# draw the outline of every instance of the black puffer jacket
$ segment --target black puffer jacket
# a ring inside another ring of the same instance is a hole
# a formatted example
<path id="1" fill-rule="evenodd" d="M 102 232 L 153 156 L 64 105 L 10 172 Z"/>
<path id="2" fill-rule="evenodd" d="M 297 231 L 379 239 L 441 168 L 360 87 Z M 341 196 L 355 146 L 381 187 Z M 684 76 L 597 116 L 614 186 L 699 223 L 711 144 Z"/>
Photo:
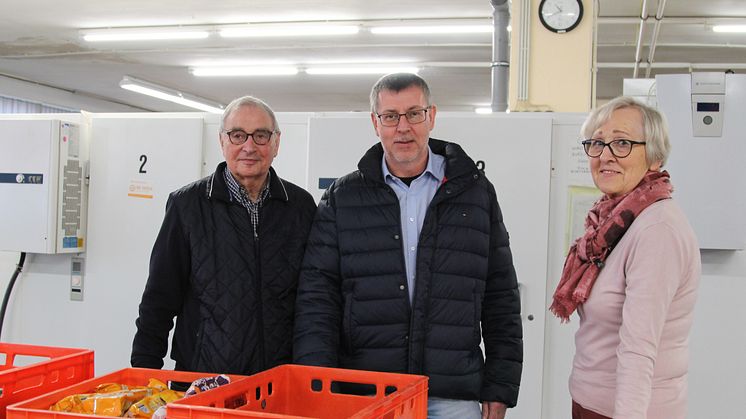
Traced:
<path id="1" fill-rule="evenodd" d="M 493 187 L 459 145 L 431 139 L 429 144 L 432 151 L 446 158 L 446 181 L 440 186 L 427 211 L 419 239 L 414 300 L 409 302 L 401 237 L 400 209 L 396 194 L 383 180 L 381 165 L 383 151 L 380 143 L 372 147 L 360 161 L 358 170 L 335 181 L 322 198 L 309 238 L 299 285 L 296 312 L 294 359 L 298 363 L 380 371 L 422 374 L 429 376 L 430 396 L 469 400 L 500 401 L 513 407 L 516 403 L 522 367 L 522 334 L 519 297 L 508 237 Z M 482 337 L 486 348 L 486 365 L 480 347 Z"/>
<path id="2" fill-rule="evenodd" d="M 253 238 L 253 231 L 247 208 L 231 201 L 224 178 L 225 163 L 221 163 L 214 174 L 175 191 L 169 198 L 163 223 L 152 252 L 149 277 L 143 294 L 131 358 L 133 367 L 161 368 L 168 347 L 167 340 L 175 315 L 177 319 L 171 356 L 176 362 L 176 369 L 220 373 L 250 374 L 291 361 L 294 305 L 298 277 L 305 244 L 316 207 L 310 193 L 282 179 L 271 169 L 270 197 L 261 208 L 257 243 Z"/>

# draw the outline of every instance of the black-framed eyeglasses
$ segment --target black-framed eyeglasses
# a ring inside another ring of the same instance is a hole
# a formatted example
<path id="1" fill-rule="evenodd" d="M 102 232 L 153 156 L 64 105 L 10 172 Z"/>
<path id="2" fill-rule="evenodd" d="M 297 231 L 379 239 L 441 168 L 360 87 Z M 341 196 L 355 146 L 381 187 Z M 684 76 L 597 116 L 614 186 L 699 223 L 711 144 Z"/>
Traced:
<path id="1" fill-rule="evenodd" d="M 431 108 L 431 106 L 424 108 L 407 110 L 409 111 L 401 114 L 393 112 L 389 112 L 378 114 L 377 115 L 382 125 L 389 127 L 398 126 L 401 116 L 405 117 L 408 123 L 413 124 L 418 124 L 425 121 L 427 113 Z"/>
<path id="2" fill-rule="evenodd" d="M 624 158 L 630 155 L 631 152 L 634 145 L 643 145 L 647 143 L 644 141 L 638 141 L 626 139 L 618 139 L 606 143 L 602 140 L 598 139 L 588 139 L 581 142 L 587 155 L 594 158 L 600 156 L 603 152 L 604 148 L 608 146 L 612 154 L 613 155 L 618 158 Z"/>
<path id="3" fill-rule="evenodd" d="M 239 129 L 234 129 L 236 130 L 223 131 L 227 136 L 232 144 L 237 145 L 243 145 L 250 136 L 256 145 L 266 145 L 271 139 L 274 131 L 263 129 L 258 129 L 251 133 L 248 133 Z"/>

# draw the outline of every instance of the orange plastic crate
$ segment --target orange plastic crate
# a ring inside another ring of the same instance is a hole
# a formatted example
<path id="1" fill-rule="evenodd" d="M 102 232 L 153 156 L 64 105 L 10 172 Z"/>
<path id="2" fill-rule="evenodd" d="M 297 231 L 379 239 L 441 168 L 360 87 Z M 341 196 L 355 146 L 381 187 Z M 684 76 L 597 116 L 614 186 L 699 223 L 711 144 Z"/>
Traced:
<path id="1" fill-rule="evenodd" d="M 427 377 L 423 376 L 291 365 L 283 365 L 198 395 L 176 401 L 168 405 L 167 415 L 169 419 L 235 419 L 258 418 L 389 418 L 412 419 L 427 417 Z M 341 389 L 337 387 L 340 382 L 366 386 L 369 395 L 364 396 L 340 393 Z"/>
<path id="2" fill-rule="evenodd" d="M 89 379 L 94 376 L 94 354 L 92 350 L 5 343 L 0 343 L 0 354 L 5 355 L 5 363 L 0 366 L 0 419 L 4 419 L 6 415 L 6 406 L 24 400 Z M 23 366 L 16 366 L 26 358 L 32 361 L 39 361 Z"/>
<path id="3" fill-rule="evenodd" d="M 48 409 L 54 404 L 65 397 L 73 394 L 90 393 L 100 384 L 109 383 L 117 383 L 132 386 L 146 386 L 150 378 L 154 378 L 166 383 L 173 381 L 190 383 L 199 378 L 217 375 L 218 374 L 137 368 L 127 368 L 105 375 L 90 379 L 68 387 L 63 388 L 7 407 L 7 419 L 74 419 L 111 418 L 110 416 L 92 415 L 51 411 Z M 232 381 L 237 381 L 246 377 L 235 375 L 228 375 Z"/>

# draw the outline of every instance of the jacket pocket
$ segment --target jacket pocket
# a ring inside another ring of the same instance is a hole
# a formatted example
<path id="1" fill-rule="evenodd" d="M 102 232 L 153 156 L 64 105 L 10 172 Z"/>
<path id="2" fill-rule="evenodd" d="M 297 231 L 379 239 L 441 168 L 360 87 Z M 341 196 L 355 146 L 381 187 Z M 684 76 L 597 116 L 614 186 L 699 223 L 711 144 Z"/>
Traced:
<path id="1" fill-rule="evenodd" d="M 201 320 L 198 329 L 195 335 L 195 341 L 193 349 L 192 358 L 189 367 L 192 371 L 201 371 L 199 369 L 202 365 L 202 343 L 204 338 L 205 320 Z"/>
<path id="2" fill-rule="evenodd" d="M 277 298 L 278 301 L 282 301 L 286 299 L 287 297 L 293 295 L 291 296 L 295 297 L 297 290 L 297 286 L 298 285 L 294 284 L 280 291 L 276 298 Z M 295 298 L 292 298 L 293 301 L 295 301 Z"/>
<path id="3" fill-rule="evenodd" d="M 353 345 L 352 344 L 352 328 L 351 324 L 352 320 L 352 304 L 353 298 L 352 294 L 346 294 L 345 297 L 344 311 L 343 322 L 343 337 L 345 344 L 346 351 L 348 354 L 352 354 Z"/>
<path id="4" fill-rule="evenodd" d="M 474 335 L 473 337 L 475 346 L 479 346 L 481 343 L 481 328 L 482 306 L 482 299 L 483 295 L 475 292 L 474 296 L 475 300 L 474 305 L 475 310 L 474 313 Z"/>

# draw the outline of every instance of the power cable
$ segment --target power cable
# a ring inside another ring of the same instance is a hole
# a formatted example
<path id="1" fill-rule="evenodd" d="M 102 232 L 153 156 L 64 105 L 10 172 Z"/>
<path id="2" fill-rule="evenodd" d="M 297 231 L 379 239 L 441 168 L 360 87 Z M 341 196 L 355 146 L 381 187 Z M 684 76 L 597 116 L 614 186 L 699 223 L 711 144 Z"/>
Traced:
<path id="1" fill-rule="evenodd" d="M 0 310 L 0 337 L 2 333 L 2 329 L 7 308 L 10 296 L 12 292 L 15 283 L 23 268 L 26 257 L 26 252 L 21 252 L 19 261 L 17 265 L 16 269 L 11 278 L 6 289 L 5 295 Z"/>

